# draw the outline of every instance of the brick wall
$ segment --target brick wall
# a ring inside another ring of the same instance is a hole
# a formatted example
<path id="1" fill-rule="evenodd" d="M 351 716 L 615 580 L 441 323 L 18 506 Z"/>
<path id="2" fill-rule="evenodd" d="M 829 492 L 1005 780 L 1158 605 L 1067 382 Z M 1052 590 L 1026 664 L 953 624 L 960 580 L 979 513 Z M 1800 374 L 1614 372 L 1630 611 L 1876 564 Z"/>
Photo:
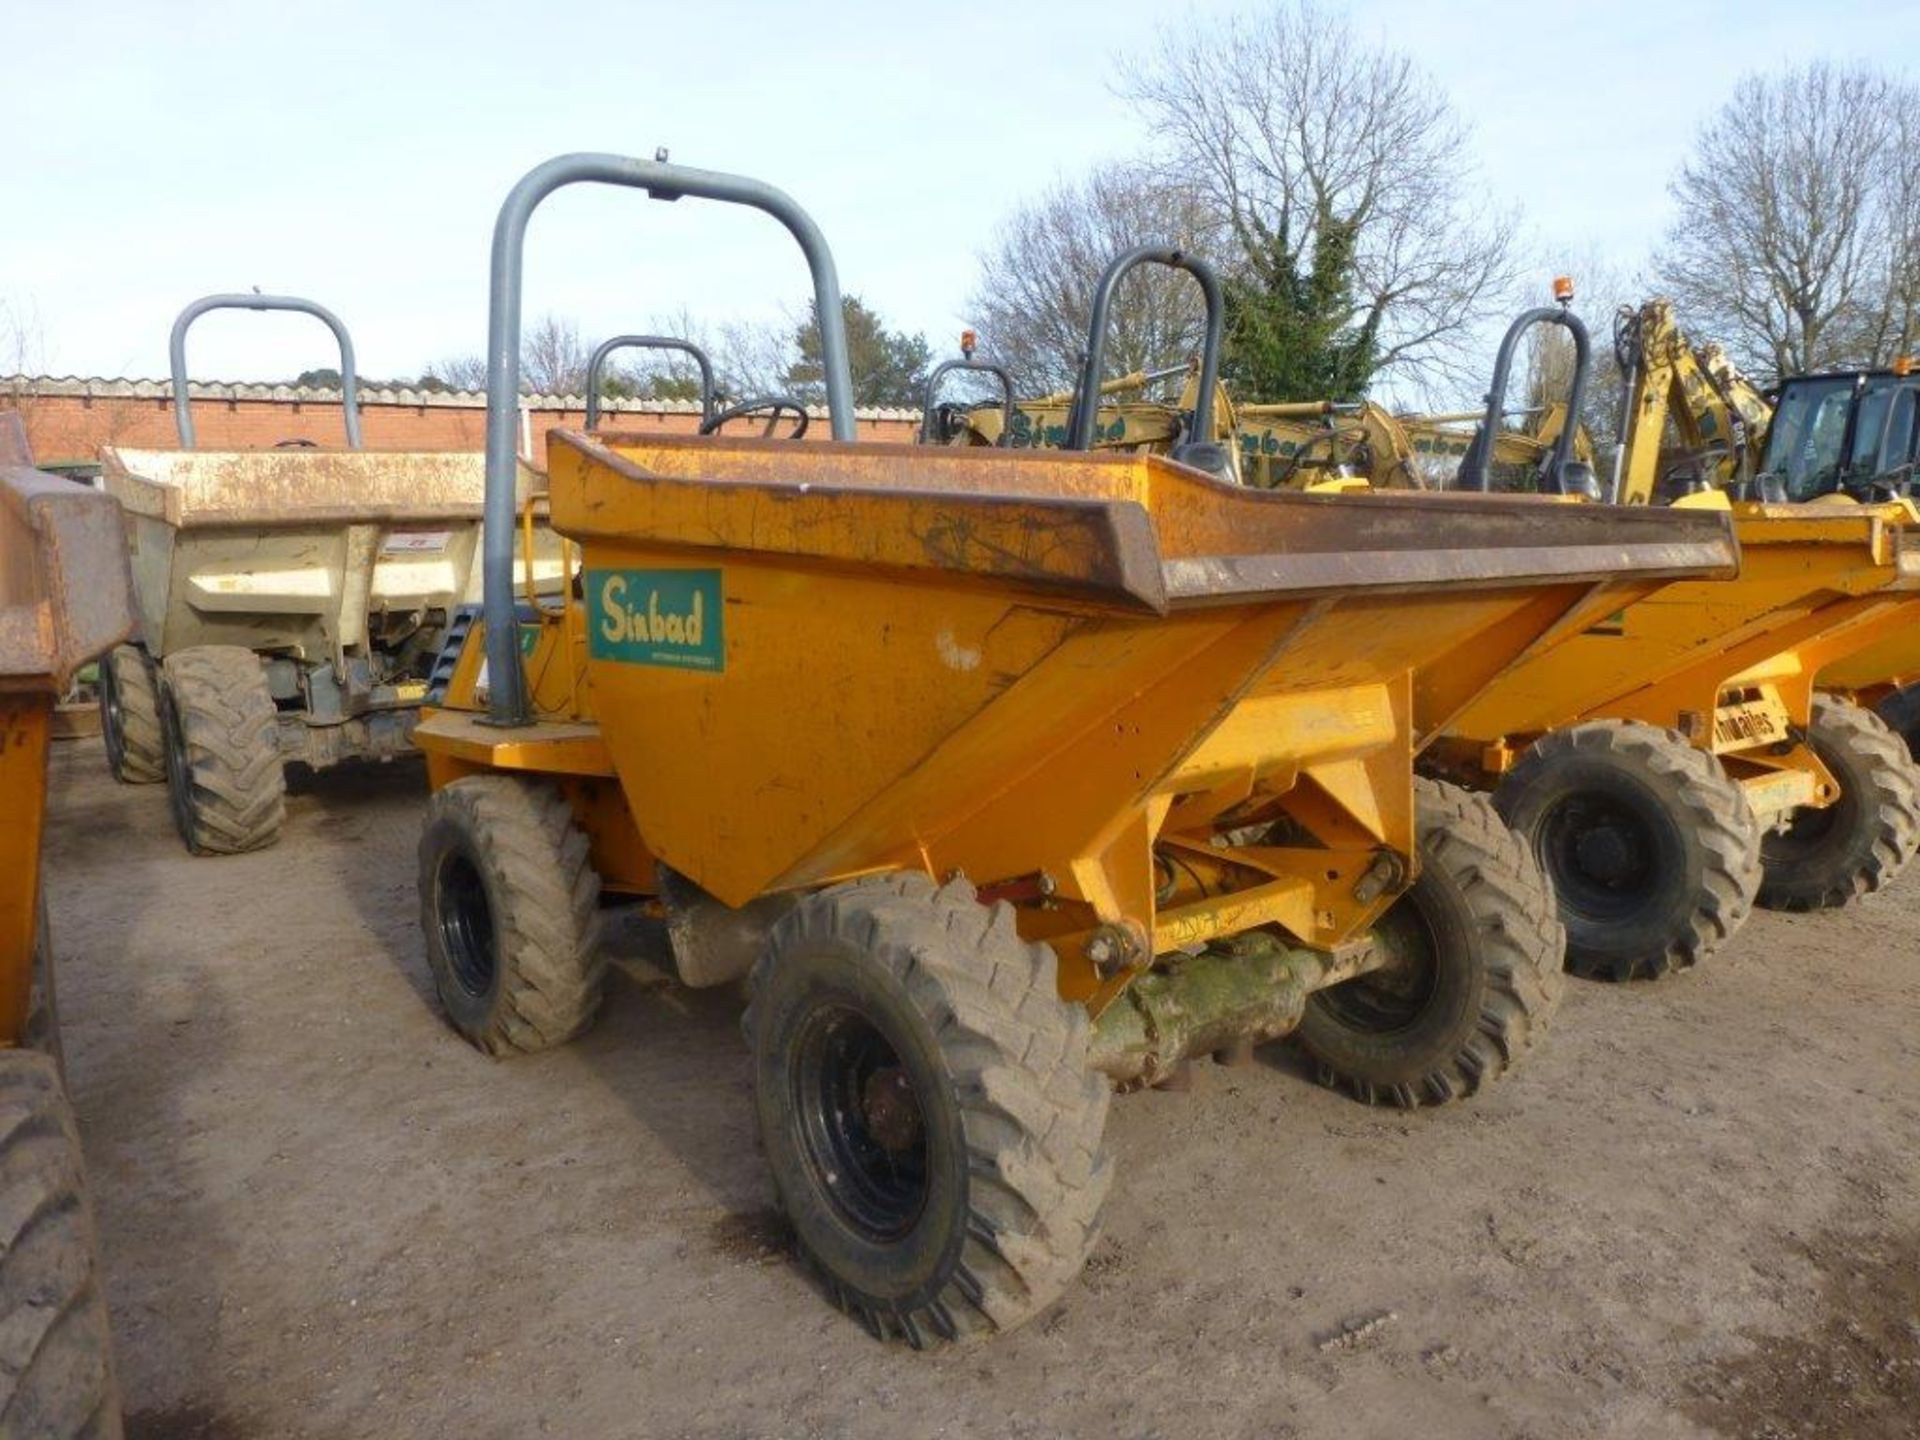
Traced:
<path id="1" fill-rule="evenodd" d="M 170 395 L 156 382 L 0 380 L 0 407 L 20 411 L 36 458 L 51 463 L 94 459 L 105 444 L 137 448 L 175 448 L 178 443 Z M 339 398 L 308 398 L 266 393 L 270 387 L 195 386 L 196 391 L 231 392 L 196 395 L 191 401 L 197 445 L 205 449 L 252 449 L 298 438 L 329 446 L 345 443 Z M 473 396 L 434 396 L 401 391 L 401 398 L 365 398 L 360 407 L 364 443 L 368 448 L 386 450 L 480 450 L 484 445 L 485 407 Z M 602 422 L 607 428 L 691 434 L 699 419 L 692 409 L 619 409 L 604 411 Z M 585 411 L 559 399 L 535 399 L 527 413 L 536 463 L 544 463 L 546 431 L 556 427 L 581 428 Z M 859 440 L 911 442 L 918 431 L 918 414 L 904 411 L 862 411 L 857 426 Z M 808 439 L 828 439 L 825 416 L 815 416 Z M 737 433 L 758 433 L 751 425 Z"/>

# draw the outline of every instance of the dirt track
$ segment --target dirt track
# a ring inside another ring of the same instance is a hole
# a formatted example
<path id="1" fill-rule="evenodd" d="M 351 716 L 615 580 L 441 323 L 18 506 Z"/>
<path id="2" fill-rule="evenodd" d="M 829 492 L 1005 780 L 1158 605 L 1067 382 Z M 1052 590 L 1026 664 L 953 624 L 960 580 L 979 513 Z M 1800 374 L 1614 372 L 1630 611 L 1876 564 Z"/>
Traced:
<path id="1" fill-rule="evenodd" d="M 1284 1049 L 1250 1068 L 1204 1070 L 1194 1091 L 1122 1097 L 1110 1131 L 1120 1170 L 1104 1239 L 1085 1278 L 1050 1318 L 999 1342 L 926 1356 L 879 1346 L 823 1303 L 788 1261 L 755 1145 L 735 1000 L 671 986 L 645 965 L 645 937 L 629 926 L 604 1022 L 571 1050 L 506 1064 L 484 1060 L 441 1025 L 420 957 L 412 866 L 423 788 L 417 769 L 335 779 L 291 801 L 289 831 L 274 850 L 230 860 L 189 860 L 170 833 L 161 791 L 115 787 L 90 741 L 59 750 L 49 875 L 69 1062 L 95 1185 L 124 1387 L 135 1437 L 930 1436 L 1586 1437 L 1920 1435 L 1920 878 L 1842 914 L 1757 917 L 1725 960 L 1669 984 L 1621 989 L 1572 982 L 1554 1031 L 1510 1080 L 1476 1103 L 1414 1116 L 1367 1110 L 1310 1084 Z"/>

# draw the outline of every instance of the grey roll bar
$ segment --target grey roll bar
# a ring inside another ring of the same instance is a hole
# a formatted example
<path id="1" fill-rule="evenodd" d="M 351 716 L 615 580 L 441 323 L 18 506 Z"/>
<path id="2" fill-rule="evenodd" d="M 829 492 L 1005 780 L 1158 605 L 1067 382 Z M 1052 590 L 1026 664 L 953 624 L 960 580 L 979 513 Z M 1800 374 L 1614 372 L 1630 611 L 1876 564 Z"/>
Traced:
<path id="1" fill-rule="evenodd" d="M 329 327 L 338 342 L 347 445 L 355 449 L 362 447 L 354 350 L 346 327 L 336 315 L 316 302 L 299 297 L 251 293 L 213 294 L 191 302 L 177 317 L 170 333 L 169 354 L 177 433 L 183 449 L 195 449 L 195 432 L 191 413 L 185 347 L 187 332 L 198 317 L 215 310 L 289 311 L 313 315 Z"/>
<path id="2" fill-rule="evenodd" d="M 595 348 L 588 363 L 586 382 L 587 389 L 584 428 L 590 432 L 597 428 L 601 409 L 601 385 L 607 363 L 612 354 L 623 348 L 677 351 L 689 355 L 697 365 L 701 378 L 700 400 L 702 421 L 710 420 L 715 410 L 716 391 L 713 367 L 709 358 L 701 347 L 689 341 L 667 336 L 630 334 L 612 337 Z"/>
<path id="3" fill-rule="evenodd" d="M 1566 421 L 1543 466 L 1548 493 L 1567 494 L 1566 471 L 1570 461 L 1575 430 L 1578 426 L 1591 365 L 1591 341 L 1583 321 L 1563 305 L 1530 308 L 1511 323 L 1501 342 L 1482 420 L 1463 456 L 1452 488 L 1459 490 L 1489 491 L 1493 439 L 1505 413 L 1504 404 L 1515 350 L 1522 335 L 1535 324 L 1560 325 L 1568 330 L 1575 345 L 1575 367 L 1568 401 Z"/>
<path id="4" fill-rule="evenodd" d="M 1141 264 L 1154 263 L 1186 271 L 1201 285 L 1206 305 L 1206 326 L 1197 399 L 1193 419 L 1193 440 L 1212 441 L 1212 416 L 1224 325 L 1224 299 L 1219 279 L 1210 265 L 1174 246 L 1145 245 L 1123 253 L 1108 265 L 1096 288 L 1089 325 L 1089 342 L 1070 414 L 1065 450 L 1090 450 L 1098 411 L 1111 300 L 1118 282 Z"/>
<path id="5" fill-rule="evenodd" d="M 656 200 L 675 201 L 688 196 L 756 208 L 778 220 L 800 245 L 812 277 L 832 438 L 845 443 L 855 441 L 855 418 L 841 294 L 831 251 L 813 219 L 783 191 L 749 178 L 612 154 L 582 152 L 555 157 L 529 170 L 511 189 L 498 214 L 492 240 L 487 358 L 488 363 L 483 564 L 483 604 L 489 684 L 487 723 L 507 727 L 531 724 L 513 591 L 516 474 L 524 240 L 530 216 L 549 195 L 566 185 L 589 182 L 638 188 Z"/>
<path id="6" fill-rule="evenodd" d="M 939 364 L 929 374 L 923 394 L 922 421 L 917 443 L 926 444 L 932 442 L 938 387 L 945 376 L 954 372 L 969 372 L 990 375 L 999 381 L 1002 394 L 1002 429 L 995 446 L 1003 447 L 1010 444 L 1013 426 L 1014 388 L 1009 372 L 1002 366 L 993 362 L 973 360 L 970 353 L 964 359 L 950 359 Z"/>

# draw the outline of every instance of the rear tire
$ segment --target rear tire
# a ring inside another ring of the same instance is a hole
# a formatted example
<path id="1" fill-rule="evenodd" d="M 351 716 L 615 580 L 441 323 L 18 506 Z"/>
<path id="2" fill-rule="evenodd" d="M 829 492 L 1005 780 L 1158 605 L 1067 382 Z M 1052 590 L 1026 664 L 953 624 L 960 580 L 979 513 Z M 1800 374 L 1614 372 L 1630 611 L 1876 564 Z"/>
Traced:
<path id="1" fill-rule="evenodd" d="M 1366 974 L 1310 996 L 1295 1038 L 1315 1062 L 1320 1082 L 1347 1091 L 1365 1104 L 1388 1103 L 1409 1109 L 1469 1096 L 1510 1068 L 1546 1027 L 1560 996 L 1564 934 L 1551 895 L 1530 855 L 1485 798 L 1444 782 L 1420 778 L 1416 783 L 1420 856 L 1420 875 L 1375 926 L 1378 937 L 1401 958 L 1391 969 Z"/>
<path id="2" fill-rule="evenodd" d="M 120 645 L 103 658 L 98 666 L 101 728 L 111 771 L 117 781 L 128 784 L 156 783 L 166 779 L 167 771 L 158 697 L 152 662 L 144 650 L 132 645 Z"/>
<path id="3" fill-rule="evenodd" d="M 256 652 L 237 646 L 199 646 L 173 653 L 163 662 L 160 701 L 170 794 L 176 826 L 189 851 L 196 854 L 238 854 L 262 848 L 276 841 L 285 815 L 285 776 L 278 738 L 278 715 Z"/>
<path id="4" fill-rule="evenodd" d="M 1615 980 L 1659 977 L 1704 960 L 1747 919 L 1761 880 L 1759 829 L 1741 788 L 1714 756 L 1691 745 L 1678 733 L 1635 721 L 1593 721 L 1550 732 L 1530 747 L 1493 793 L 1496 806 L 1530 851 L 1553 888 L 1568 936 L 1566 968 L 1578 975 Z"/>
<path id="5" fill-rule="evenodd" d="M 53 1057 L 30 1050 L 0 1051 L 0 1248 L 0 1435 L 28 1437 L 117 1437 L 122 1433 L 106 1309 L 98 1280 L 97 1245 L 86 1192 L 78 1137 Z"/>
<path id="6" fill-rule="evenodd" d="M 1793 813 L 1786 830 L 1769 832 L 1762 840 L 1764 875 L 1758 902 L 1769 909 L 1800 911 L 1841 906 L 1884 887 L 1910 861 L 1920 841 L 1920 772 L 1901 737 L 1873 712 L 1837 696 L 1816 695 L 1809 734 L 1809 746 L 1839 781 L 1841 796 L 1826 809 L 1803 808 Z"/>
<path id="7" fill-rule="evenodd" d="M 1018 1326 L 1050 1306 L 1077 1276 L 1094 1241 L 1113 1168 L 1101 1142 L 1112 1086 L 1087 1066 L 1089 1022 L 1084 1008 L 1058 998 L 1052 949 L 1020 939 L 1010 906 L 983 906 L 965 880 L 937 887 L 923 875 L 902 873 L 863 879 L 809 896 L 776 925 L 756 970 L 745 1027 L 754 1056 L 756 1111 L 774 1182 L 804 1258 L 819 1273 L 835 1302 L 880 1338 L 902 1338 L 915 1347 Z"/>
<path id="8" fill-rule="evenodd" d="M 565 798 L 550 784 L 502 775 L 463 778 L 433 793 L 419 849 L 419 890 L 428 961 L 443 1005 L 455 1029 L 487 1054 L 533 1053 L 564 1043 L 586 1030 L 597 1016 L 603 996 L 606 962 L 598 947 L 599 878 L 589 863 L 589 844 Z"/>
<path id="9" fill-rule="evenodd" d="M 1920 762 L 1920 684 L 1909 685 L 1886 696 L 1875 706 L 1875 713 L 1900 737 L 1914 759 Z"/>

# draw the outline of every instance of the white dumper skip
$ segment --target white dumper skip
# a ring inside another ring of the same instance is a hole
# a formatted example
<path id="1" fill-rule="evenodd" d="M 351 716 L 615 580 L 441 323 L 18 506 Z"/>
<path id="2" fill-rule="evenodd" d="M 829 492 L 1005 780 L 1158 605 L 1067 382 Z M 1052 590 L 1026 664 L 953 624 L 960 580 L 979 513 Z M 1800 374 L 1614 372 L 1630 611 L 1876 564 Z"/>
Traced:
<path id="1" fill-rule="evenodd" d="M 117 648 L 102 667 L 102 728 L 115 775 L 129 784 L 167 779 L 182 839 L 197 853 L 235 853 L 271 843 L 284 815 L 285 765 L 295 762 L 317 770 L 351 759 L 387 759 L 411 751 L 409 736 L 432 682 L 434 662 L 479 599 L 483 475 L 480 453 L 293 449 L 251 451 L 106 449 L 101 483 L 124 507 L 137 610 L 137 642 Z M 541 516 L 530 588 L 524 559 L 517 565 L 516 586 L 532 605 L 541 591 L 556 595 L 563 567 Z M 520 479 L 521 512 L 545 482 L 524 467 Z"/>

